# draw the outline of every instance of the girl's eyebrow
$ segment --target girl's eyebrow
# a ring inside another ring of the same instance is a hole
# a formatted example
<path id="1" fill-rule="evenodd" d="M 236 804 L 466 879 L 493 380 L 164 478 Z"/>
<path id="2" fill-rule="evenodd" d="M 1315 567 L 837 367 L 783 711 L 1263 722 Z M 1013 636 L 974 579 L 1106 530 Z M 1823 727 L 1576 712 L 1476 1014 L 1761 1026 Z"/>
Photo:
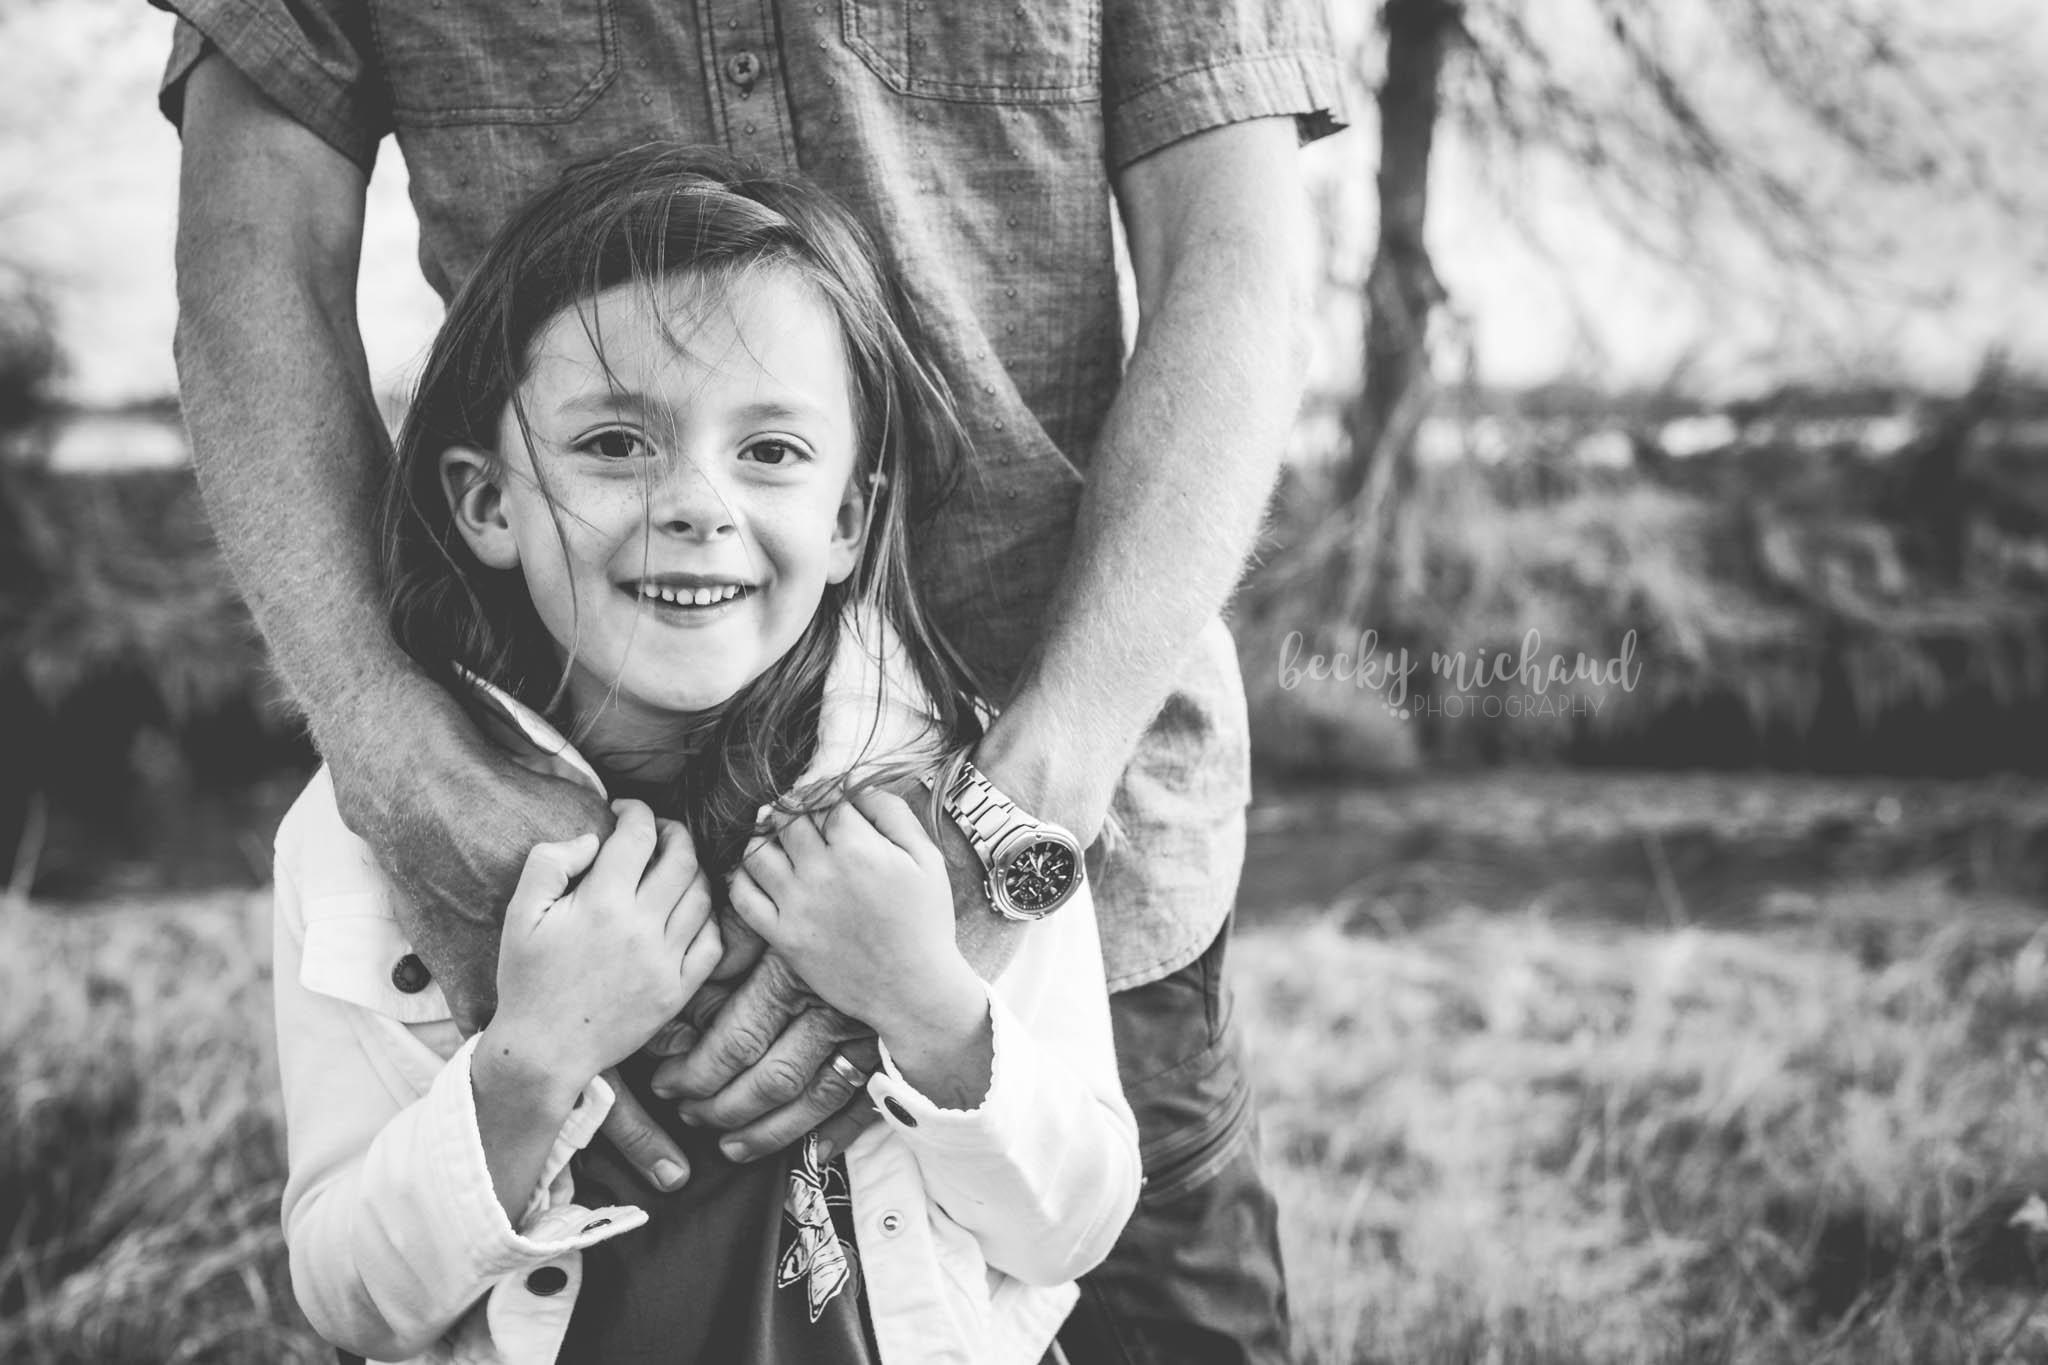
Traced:
<path id="1" fill-rule="evenodd" d="M 560 407 L 561 414 L 568 417 L 607 416 L 621 413 L 642 416 L 651 411 L 667 414 L 670 406 L 659 398 L 651 398 L 632 391 L 607 390 L 583 394 L 565 401 Z M 731 414 L 741 424 L 786 420 L 822 422 L 825 416 L 821 409 L 799 399 L 765 399 L 742 405 Z"/>
<path id="2" fill-rule="evenodd" d="M 780 420 L 798 420 L 823 421 L 823 412 L 816 407 L 800 400 L 788 401 L 770 399 L 759 401 L 742 406 L 734 415 L 746 423 Z"/>
<path id="3" fill-rule="evenodd" d="M 658 402 L 648 400 L 638 393 L 627 391 L 605 390 L 585 393 L 563 402 L 559 408 L 561 414 L 567 416 L 609 416 L 622 412 L 642 414 L 651 408 L 663 407 Z"/>

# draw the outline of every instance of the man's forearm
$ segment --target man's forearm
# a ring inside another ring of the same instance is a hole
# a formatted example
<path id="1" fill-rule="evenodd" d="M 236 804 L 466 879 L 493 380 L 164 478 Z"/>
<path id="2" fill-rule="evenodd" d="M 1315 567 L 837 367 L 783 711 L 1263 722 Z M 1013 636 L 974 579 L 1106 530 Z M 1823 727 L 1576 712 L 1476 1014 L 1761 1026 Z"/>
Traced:
<path id="1" fill-rule="evenodd" d="M 184 408 L 206 506 L 228 563 L 285 680 L 306 711 L 323 752 L 346 741 L 336 717 L 408 671 L 381 614 L 374 523 L 375 488 L 388 447 L 356 326 L 354 294 L 364 186 L 360 171 L 275 113 L 218 57 L 194 71 L 187 92 L 178 251 L 179 320 L 176 346 Z"/>
<path id="2" fill-rule="evenodd" d="M 368 375 L 354 305 L 366 183 L 364 171 L 269 103 L 217 54 L 193 69 L 185 89 L 178 259 L 180 381 L 201 486 L 220 544 L 282 675 L 308 716 L 316 743 L 331 766 L 340 813 L 404 890 L 397 903 L 409 940 L 467 1028 L 489 1015 L 499 918 L 532 846 L 605 827 L 605 803 L 582 785 L 532 774 L 484 739 L 452 698 L 416 668 L 390 635 L 382 605 L 376 503 L 390 448 Z M 680 1152 L 642 1117 L 638 1140 L 643 1170 Z"/>
<path id="3" fill-rule="evenodd" d="M 998 785 L 1034 813 L 1070 826 L 1086 841 L 1098 832 L 1121 770 L 1174 683 L 1198 634 L 1226 601 L 1253 546 L 1299 400 L 1305 363 L 1308 208 L 1291 165 L 1295 141 L 1290 119 L 1226 148 L 1218 163 L 1186 162 L 1145 190 L 1131 236 L 1143 307 L 1139 338 L 1095 451 L 1079 513 L 1073 553 L 1052 600 L 1042 641 L 1014 697 L 986 737 L 977 759 Z M 1267 193 L 1232 172 L 1232 160 L 1266 162 Z M 1195 140 L 1159 155 L 1202 154 Z M 1275 148 L 1290 164 L 1274 172 Z M 1218 130 L 1236 140 L 1250 129 Z"/>

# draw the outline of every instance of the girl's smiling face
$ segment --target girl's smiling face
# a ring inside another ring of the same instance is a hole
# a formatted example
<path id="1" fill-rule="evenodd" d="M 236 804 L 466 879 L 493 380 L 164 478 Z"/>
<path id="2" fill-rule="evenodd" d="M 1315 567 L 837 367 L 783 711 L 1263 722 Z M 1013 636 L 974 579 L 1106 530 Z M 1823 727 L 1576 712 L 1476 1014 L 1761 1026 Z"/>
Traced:
<path id="1" fill-rule="evenodd" d="M 688 274 L 612 288 L 554 317 L 536 335 L 519 393 L 527 430 L 509 404 L 499 424 L 499 461 L 459 447 L 442 456 L 442 470 L 461 533 L 483 564 L 521 571 L 537 614 L 563 654 L 574 717 L 599 755 L 641 756 L 647 777 L 665 776 L 659 756 L 687 716 L 726 701 L 796 645 L 830 585 L 850 576 L 861 553 L 867 503 L 857 483 L 851 376 L 837 318 L 818 291 L 788 267 L 766 265 L 715 285 Z"/>

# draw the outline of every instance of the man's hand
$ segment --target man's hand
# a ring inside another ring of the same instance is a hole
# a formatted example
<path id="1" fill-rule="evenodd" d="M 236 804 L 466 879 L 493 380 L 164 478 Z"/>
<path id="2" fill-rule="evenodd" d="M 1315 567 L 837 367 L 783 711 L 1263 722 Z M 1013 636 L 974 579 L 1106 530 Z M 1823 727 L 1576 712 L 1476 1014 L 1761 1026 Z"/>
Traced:
<path id="1" fill-rule="evenodd" d="M 440 985 L 463 1032 L 474 1032 L 489 1020 L 495 1005 L 494 981 L 500 923 L 529 854 L 538 844 L 566 842 L 586 833 L 609 834 L 613 816 L 600 795 L 580 784 L 533 773 L 477 732 L 466 713 L 439 688 L 421 678 L 415 688 L 395 688 L 361 743 L 348 742 L 361 728 L 346 716 L 333 719 L 327 753 L 344 821 L 376 851 L 380 864 L 405 890 L 399 917 L 414 947 Z"/>
<path id="2" fill-rule="evenodd" d="M 817 1128 L 833 1150 L 840 1150 L 876 1117 L 863 1089 L 852 1086 L 829 1063 L 836 1051 L 868 1075 L 880 1064 L 871 1029 L 824 1006 L 781 958 L 764 955 L 726 998 L 704 990 L 690 1010 L 691 1024 L 674 1032 L 655 1049 L 669 1057 L 655 1073 L 656 1093 L 682 1101 L 677 1108 L 686 1121 L 728 1130 L 722 1145 L 734 1160 L 753 1160 L 780 1150 Z M 1028 926 L 1006 921 L 989 910 L 983 866 L 959 829 L 943 812 L 929 820 L 929 791 L 913 779 L 888 786 L 915 811 L 945 858 L 954 899 L 956 940 L 963 955 L 983 979 L 993 979 L 1009 961 Z M 721 920 L 730 953 L 736 936 L 758 939 L 730 914 Z"/>
<path id="3" fill-rule="evenodd" d="M 380 854 L 380 863 L 406 890 L 398 914 L 412 944 L 441 987 L 464 1034 L 477 1031 L 493 1014 L 501 918 L 532 847 L 612 828 L 612 811 L 598 795 L 580 784 L 533 773 L 476 732 L 467 715 L 437 687 L 421 680 L 423 690 L 384 705 L 383 741 L 356 752 L 330 745 L 330 761 L 345 822 Z M 657 1189 L 675 1190 L 688 1180 L 687 1156 L 612 1072 L 615 1101 L 600 1130 L 629 1164 Z"/>
<path id="4" fill-rule="evenodd" d="M 864 1103 L 864 1092 L 831 1067 L 832 1055 L 841 1054 L 866 1076 L 880 1063 L 873 1030 L 820 1002 L 779 956 L 769 953 L 763 957 L 701 1026 L 673 1031 L 653 1047 L 668 1054 L 654 1074 L 652 1087 L 658 1097 L 679 1100 L 677 1110 L 687 1123 L 729 1130 L 719 1145 L 730 1159 L 749 1162 L 785 1148 L 856 1102 Z M 838 1130 L 847 1139 L 864 1124 Z"/>

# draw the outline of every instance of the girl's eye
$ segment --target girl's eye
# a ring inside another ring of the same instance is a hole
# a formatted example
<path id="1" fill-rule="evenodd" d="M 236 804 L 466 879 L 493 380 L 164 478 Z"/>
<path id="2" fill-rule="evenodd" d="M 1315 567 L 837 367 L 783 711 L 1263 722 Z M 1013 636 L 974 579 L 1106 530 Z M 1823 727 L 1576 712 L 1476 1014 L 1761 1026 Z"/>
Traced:
<path id="1" fill-rule="evenodd" d="M 747 447 L 744 454 L 756 462 L 772 467 L 782 467 L 796 464 L 807 458 L 806 453 L 793 443 L 779 440 L 764 440 Z"/>
<path id="2" fill-rule="evenodd" d="M 637 436 L 623 430 L 612 430 L 598 433 L 582 442 L 577 448 L 594 454 L 606 460 L 628 460 L 646 452 L 646 443 Z"/>

